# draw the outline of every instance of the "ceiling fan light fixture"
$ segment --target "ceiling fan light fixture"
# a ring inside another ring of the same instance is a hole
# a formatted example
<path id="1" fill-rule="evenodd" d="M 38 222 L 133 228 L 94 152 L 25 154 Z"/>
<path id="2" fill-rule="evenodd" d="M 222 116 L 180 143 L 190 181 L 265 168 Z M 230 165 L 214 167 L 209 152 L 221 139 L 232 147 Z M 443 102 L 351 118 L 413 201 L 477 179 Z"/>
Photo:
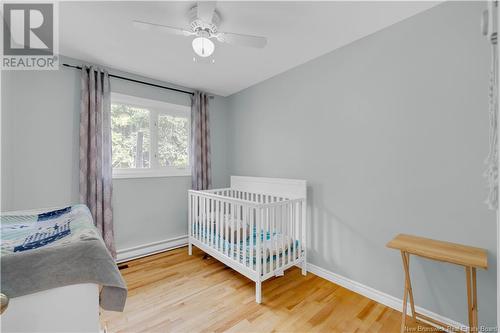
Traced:
<path id="1" fill-rule="evenodd" d="M 208 57 L 212 55 L 215 49 L 215 46 L 213 42 L 209 39 L 205 37 L 198 37 L 194 39 L 193 38 L 192 45 L 193 49 L 196 54 L 201 57 Z"/>

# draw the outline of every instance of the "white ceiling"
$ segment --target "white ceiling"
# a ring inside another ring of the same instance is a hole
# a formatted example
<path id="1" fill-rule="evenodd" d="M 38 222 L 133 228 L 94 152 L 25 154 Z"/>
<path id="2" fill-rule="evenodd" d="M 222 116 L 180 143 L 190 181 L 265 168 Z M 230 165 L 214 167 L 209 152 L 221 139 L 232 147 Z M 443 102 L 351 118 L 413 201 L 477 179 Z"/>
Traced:
<path id="1" fill-rule="evenodd" d="M 135 28 L 130 21 L 135 19 L 188 28 L 187 10 L 196 2 L 134 2 L 114 1 L 110 2 L 60 2 L 60 53 L 67 56 L 191 88 L 199 89 L 223 96 L 227 96 L 384 28 L 434 6 L 436 2 L 260 2 L 217 2 L 217 9 L 223 18 L 218 30 L 224 31 L 265 36 L 269 39 L 265 49 L 253 49 L 216 43 L 215 64 L 194 63 L 191 38 L 166 34 L 155 30 L 145 31 Z"/>

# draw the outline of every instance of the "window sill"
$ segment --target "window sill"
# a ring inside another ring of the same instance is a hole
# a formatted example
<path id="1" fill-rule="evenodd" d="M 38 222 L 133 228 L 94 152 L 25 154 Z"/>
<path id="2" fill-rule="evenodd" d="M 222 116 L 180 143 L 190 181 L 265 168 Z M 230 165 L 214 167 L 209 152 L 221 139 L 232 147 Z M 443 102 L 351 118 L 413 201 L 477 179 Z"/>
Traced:
<path id="1" fill-rule="evenodd" d="M 186 169 L 169 169 L 165 170 L 143 169 L 113 169 L 112 179 L 121 179 L 144 178 L 154 178 L 177 177 L 191 177 L 191 171 Z"/>

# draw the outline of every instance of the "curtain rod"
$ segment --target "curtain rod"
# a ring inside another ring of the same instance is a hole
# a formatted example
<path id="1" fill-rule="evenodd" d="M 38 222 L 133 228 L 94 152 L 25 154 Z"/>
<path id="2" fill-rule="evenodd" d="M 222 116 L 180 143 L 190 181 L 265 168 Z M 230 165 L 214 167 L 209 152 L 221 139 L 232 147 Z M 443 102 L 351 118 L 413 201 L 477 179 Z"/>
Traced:
<path id="1" fill-rule="evenodd" d="M 192 92 L 174 88 L 169 87 L 147 82 L 129 78 L 117 75 L 111 74 L 109 74 L 109 76 L 115 78 L 133 82 L 151 86 L 159 88 L 165 89 L 182 93 L 191 95 L 195 94 Z M 82 68 L 81 66 L 77 66 L 64 63 L 63 62 L 63 66 L 77 69 L 81 70 Z"/>

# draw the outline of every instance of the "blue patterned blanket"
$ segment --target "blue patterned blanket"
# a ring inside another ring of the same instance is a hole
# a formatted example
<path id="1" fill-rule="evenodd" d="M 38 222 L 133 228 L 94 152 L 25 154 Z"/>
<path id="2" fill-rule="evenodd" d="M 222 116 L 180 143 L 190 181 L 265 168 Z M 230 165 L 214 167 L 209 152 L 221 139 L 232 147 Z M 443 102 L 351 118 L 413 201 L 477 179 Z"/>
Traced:
<path id="1" fill-rule="evenodd" d="M 99 237 L 97 231 L 93 226 L 91 214 L 85 205 L 77 205 L 43 213 L 37 214 L 26 214 L 4 215 L 0 216 L 1 230 L 1 251 L 2 255 L 36 249 L 46 246 L 51 246 L 70 243 L 76 239 L 82 239 Z"/>
<path id="2" fill-rule="evenodd" d="M 67 285 L 85 283 L 95 283 L 101 285 L 100 304 L 104 309 L 118 311 L 122 311 L 125 304 L 127 289 L 115 262 L 107 249 L 98 231 L 94 226 L 90 210 L 84 205 L 75 205 L 70 207 L 38 213 L 28 212 L 3 213 L 0 217 L 1 235 L 1 292 L 12 298 Z"/>
<path id="3" fill-rule="evenodd" d="M 204 224 L 200 222 L 200 226 L 195 224 L 193 228 L 193 232 L 202 242 L 208 239 L 211 244 L 221 244 L 222 251 L 230 255 L 234 252 L 234 256 L 239 256 L 239 261 L 243 263 L 244 259 L 248 265 L 252 264 L 252 268 L 258 262 L 256 258 L 257 254 L 256 246 L 257 242 L 257 231 L 254 226 L 253 231 L 245 240 L 240 239 L 239 246 L 236 241 L 227 239 L 220 234 L 215 232 L 215 227 L 210 231 L 208 226 L 206 231 Z M 260 231 L 261 250 L 262 248 L 261 259 L 261 263 L 273 263 L 276 267 L 278 258 L 288 258 L 288 251 L 291 251 L 290 256 L 293 261 L 299 257 L 300 244 L 299 240 L 294 240 L 285 236 L 279 232 L 268 232 Z M 198 233 L 198 227 L 201 234 Z"/>

